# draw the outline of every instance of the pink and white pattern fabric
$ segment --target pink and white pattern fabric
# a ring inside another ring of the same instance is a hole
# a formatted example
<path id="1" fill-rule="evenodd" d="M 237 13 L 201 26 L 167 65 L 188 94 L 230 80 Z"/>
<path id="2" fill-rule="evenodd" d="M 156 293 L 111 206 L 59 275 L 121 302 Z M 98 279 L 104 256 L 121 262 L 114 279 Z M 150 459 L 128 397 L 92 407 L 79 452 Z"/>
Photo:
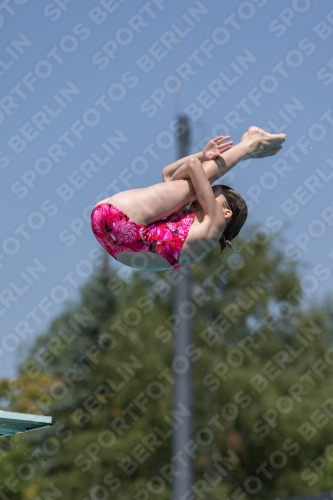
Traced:
<path id="1" fill-rule="evenodd" d="M 174 269 L 180 268 L 179 259 L 182 248 L 195 217 L 195 213 L 183 214 L 174 213 L 164 219 L 145 226 L 136 223 L 132 220 L 122 211 L 110 203 L 103 203 L 96 206 L 93 210 L 91 216 L 91 220 L 92 230 L 97 240 L 101 245 L 112 257 L 116 258 L 117 254 L 121 252 L 153 252 L 162 256 L 172 265 Z"/>

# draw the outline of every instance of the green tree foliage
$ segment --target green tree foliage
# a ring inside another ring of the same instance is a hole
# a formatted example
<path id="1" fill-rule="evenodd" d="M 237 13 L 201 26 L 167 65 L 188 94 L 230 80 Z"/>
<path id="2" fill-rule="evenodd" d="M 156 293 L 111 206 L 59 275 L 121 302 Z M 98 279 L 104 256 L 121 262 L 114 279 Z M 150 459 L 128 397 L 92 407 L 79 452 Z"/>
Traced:
<path id="1" fill-rule="evenodd" d="M 333 372 L 333 350 L 330 339 L 333 315 L 330 301 L 310 306 L 304 291 L 326 279 L 328 273 L 320 266 L 301 283 L 294 263 L 289 262 L 266 235 L 252 227 L 246 237 L 236 242 L 240 253 L 225 251 L 220 260 L 218 248 L 192 267 L 192 292 L 190 301 L 173 309 L 174 286 L 187 270 L 170 273 L 135 272 L 129 277 L 122 277 L 104 261 L 96 275 L 82 287 L 77 303 L 68 305 L 64 313 L 53 321 L 47 332 L 37 340 L 17 379 L 1 382 L 2 405 L 9 410 L 53 415 L 57 421 L 56 427 L 1 440 L 0 497 L 21 500 L 55 498 L 137 500 L 170 498 L 172 475 L 171 437 L 187 409 L 192 415 L 192 440 L 187 451 L 193 455 L 195 481 L 188 498 L 219 499 L 274 498 L 332 489 L 333 446 L 331 442 L 333 407 L 330 384 Z M 180 314 L 190 315 L 193 328 L 193 342 L 188 348 L 188 358 L 192 364 L 192 406 L 172 413 L 172 397 L 174 385 L 173 332 Z"/>

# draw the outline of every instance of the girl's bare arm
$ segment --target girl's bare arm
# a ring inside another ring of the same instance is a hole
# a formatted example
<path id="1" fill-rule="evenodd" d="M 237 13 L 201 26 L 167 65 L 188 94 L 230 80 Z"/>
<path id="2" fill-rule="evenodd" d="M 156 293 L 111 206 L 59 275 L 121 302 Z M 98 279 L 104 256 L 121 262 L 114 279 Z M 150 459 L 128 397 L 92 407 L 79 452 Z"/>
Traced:
<path id="1" fill-rule="evenodd" d="M 165 167 L 162 171 L 162 178 L 164 182 L 169 181 L 175 172 L 183 165 L 191 159 L 199 159 L 201 163 L 203 163 L 208 160 L 208 161 L 213 157 L 215 157 L 231 148 L 233 142 L 229 141 L 228 143 L 223 142 L 230 138 L 230 136 L 219 136 L 212 140 L 208 143 L 203 151 L 190 155 L 179 160 Z M 211 152 L 215 151 L 215 155 L 216 156 Z"/>
<path id="2" fill-rule="evenodd" d="M 176 172 L 177 169 L 191 159 L 199 159 L 202 164 L 205 160 L 204 159 L 203 151 L 196 153 L 183 158 L 163 168 L 162 172 L 162 176 L 163 182 L 165 182 L 171 180 L 172 175 Z"/>
<path id="3" fill-rule="evenodd" d="M 201 163 L 197 158 L 191 158 L 189 161 L 179 167 L 171 180 L 190 179 L 196 198 L 199 202 L 202 208 L 204 216 L 209 218 L 213 222 L 216 218 L 222 219 L 221 211 L 218 202 L 217 202 L 209 181 Z M 217 218 L 217 211 L 219 216 Z"/>

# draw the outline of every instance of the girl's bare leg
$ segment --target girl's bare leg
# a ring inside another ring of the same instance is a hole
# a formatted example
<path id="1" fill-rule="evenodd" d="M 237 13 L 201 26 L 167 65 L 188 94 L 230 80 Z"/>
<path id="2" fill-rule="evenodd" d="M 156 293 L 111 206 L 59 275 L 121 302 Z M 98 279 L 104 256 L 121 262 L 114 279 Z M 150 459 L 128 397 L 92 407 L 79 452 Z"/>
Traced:
<path id="1" fill-rule="evenodd" d="M 236 145 L 213 160 L 201 162 L 207 177 L 211 184 L 224 175 L 240 162 L 250 157 L 262 158 L 276 154 L 282 147 L 280 144 L 285 141 L 285 134 L 269 134 L 256 127 L 250 127 L 249 131 L 244 134 L 242 140 Z M 182 173 L 184 169 L 180 166 L 175 172 L 171 178 L 172 181 L 185 178 Z"/>
<path id="2" fill-rule="evenodd" d="M 241 161 L 245 159 L 246 153 L 246 148 L 240 143 L 235 146 L 218 157 L 216 159 L 202 162 L 202 165 L 208 180 L 211 184 L 224 175 L 236 165 Z M 187 178 L 186 169 L 185 163 L 179 167 L 175 172 L 170 179 L 170 181 L 174 181 Z"/>
<path id="3" fill-rule="evenodd" d="M 129 190 L 117 194 L 108 199 L 109 203 L 113 204 L 138 224 L 146 225 L 162 219 L 175 212 L 189 203 L 197 199 L 190 179 L 182 179 L 172 182 L 166 182 L 154 185 L 146 188 Z"/>
<path id="4" fill-rule="evenodd" d="M 109 202 L 113 204 L 123 211 L 133 220 L 139 224 L 145 225 L 164 218 L 188 204 L 196 199 L 196 195 L 190 180 L 184 176 L 184 167 L 181 165 L 172 177 L 172 182 L 165 182 L 141 189 L 128 190 L 117 194 L 110 198 Z M 285 134 L 268 134 L 255 127 L 251 127 L 248 132 L 244 135 L 241 142 L 224 153 L 215 160 L 204 162 L 203 166 L 208 179 L 212 183 L 233 167 L 239 162 L 251 156 L 262 157 L 269 156 L 276 153 L 281 148 L 280 144 L 285 140 Z"/>
<path id="5" fill-rule="evenodd" d="M 188 204 L 196 200 L 196 195 L 191 182 L 189 178 L 183 173 L 186 168 L 186 163 L 179 167 L 171 179 L 173 182 L 166 182 L 154 185 L 147 188 L 125 191 L 114 196 L 110 202 L 114 204 L 123 211 L 136 222 L 145 225 L 164 218 Z M 204 162 L 203 167 L 208 178 L 211 183 L 223 175 L 240 161 L 244 159 L 249 152 L 249 148 L 246 144 L 241 142 L 234 147 L 230 149 L 214 160 Z"/>

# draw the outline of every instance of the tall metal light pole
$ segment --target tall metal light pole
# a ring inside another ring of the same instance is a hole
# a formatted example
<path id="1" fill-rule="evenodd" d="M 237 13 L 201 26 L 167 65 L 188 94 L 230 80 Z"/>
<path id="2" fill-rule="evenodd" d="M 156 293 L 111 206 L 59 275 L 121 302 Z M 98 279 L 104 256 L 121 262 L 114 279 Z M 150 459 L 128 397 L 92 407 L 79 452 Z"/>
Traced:
<path id="1" fill-rule="evenodd" d="M 193 482 L 192 462 L 190 455 L 185 452 L 183 448 L 186 443 L 191 439 L 191 373 L 190 360 L 185 354 L 185 349 L 191 342 L 191 329 L 190 320 L 183 311 L 184 305 L 190 298 L 191 280 L 188 268 L 186 273 L 182 273 L 178 283 L 175 287 L 174 306 L 174 316 L 180 320 L 175 322 L 174 341 L 174 356 L 173 361 L 175 381 L 173 407 L 174 411 L 178 411 L 184 407 L 188 410 L 187 415 L 181 417 L 182 423 L 174 430 L 172 448 L 175 473 L 172 488 L 173 500 L 178 500 L 190 489 Z M 178 157 L 182 158 L 188 155 L 190 136 L 188 123 L 186 115 L 178 117 Z"/>

